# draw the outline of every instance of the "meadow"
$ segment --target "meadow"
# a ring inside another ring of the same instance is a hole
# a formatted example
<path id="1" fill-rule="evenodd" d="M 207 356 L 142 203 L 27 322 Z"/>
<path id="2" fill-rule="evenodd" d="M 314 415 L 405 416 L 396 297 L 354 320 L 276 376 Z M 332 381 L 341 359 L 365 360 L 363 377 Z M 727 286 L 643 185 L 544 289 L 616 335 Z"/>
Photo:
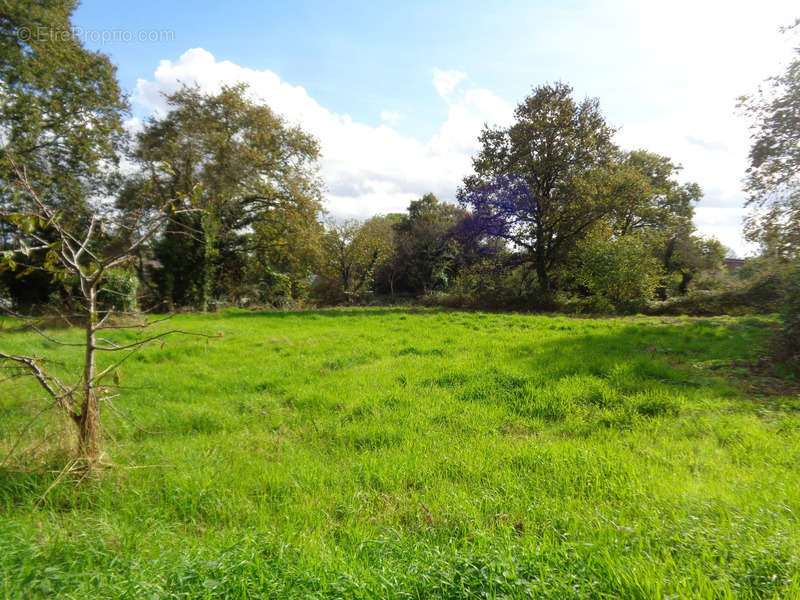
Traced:
<path id="1" fill-rule="evenodd" d="M 800 598 L 800 398 L 790 380 L 756 377 L 751 369 L 774 322 L 770 317 L 576 319 L 569 317 L 387 308 L 263 313 L 237 312 L 178 316 L 168 325 L 221 336 L 211 340 L 172 336 L 164 346 L 149 346 L 122 366 L 120 412 L 104 409 L 105 449 L 114 466 L 78 484 L 70 474 L 56 481 L 67 459 L 55 448 L 43 450 L 27 468 L 11 463 L 0 469 L 0 596 L 7 598 L 561 598 Z M 43 406 L 35 388 L 17 380 L 0 386 L 0 449 L 5 456 L 17 429 Z M 68 370 L 80 351 L 57 347 L 29 332 L 0 334 L 6 349 L 58 356 Z M 58 336 L 77 339 L 78 331 L 61 330 Z M 133 339 L 134 333 L 116 332 L 117 339 Z"/>

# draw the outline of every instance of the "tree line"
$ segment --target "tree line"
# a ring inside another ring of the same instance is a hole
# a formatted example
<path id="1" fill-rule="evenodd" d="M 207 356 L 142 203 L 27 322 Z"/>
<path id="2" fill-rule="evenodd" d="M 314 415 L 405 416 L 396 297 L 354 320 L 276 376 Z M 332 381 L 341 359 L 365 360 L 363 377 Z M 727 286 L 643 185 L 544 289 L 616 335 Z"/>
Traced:
<path id="1" fill-rule="evenodd" d="M 700 185 L 679 181 L 680 166 L 669 158 L 643 149 L 620 149 L 596 98 L 578 99 L 567 83 L 538 85 L 518 104 L 510 127 L 484 127 L 473 163 L 452 204 L 425 193 L 402 213 L 381 215 L 362 221 L 333 219 L 323 210 L 324 184 L 319 175 L 320 143 L 300 126 L 291 124 L 237 83 L 210 94 L 188 85 L 165 97 L 167 112 L 151 117 L 135 135 L 127 135 L 123 125 L 130 109 L 108 56 L 87 50 L 72 36 L 23 37 L 19 30 L 69 30 L 74 1 L 39 2 L 7 1 L 0 10 L 2 102 L 0 120 L 2 195 L 0 301 L 23 313 L 71 303 L 78 281 L 66 275 L 56 278 L 45 267 L 52 249 L 29 243 L 32 231 L 47 237 L 46 223 L 16 223 L 13 209 L 21 200 L 11 163 L 23 166 L 30 185 L 53 208 L 58 219 L 76 229 L 86 228 L 93 214 L 101 212 L 114 219 L 95 244 L 117 244 L 126 224 L 161 211 L 164 227 L 147 243 L 137 247 L 135 259 L 106 273 L 102 302 L 156 311 L 207 310 L 226 305 L 283 307 L 413 300 L 484 308 L 567 309 L 588 312 L 641 311 L 649 307 L 690 306 L 685 299 L 737 286 L 722 269 L 726 251 L 719 241 L 699 235 L 693 224 L 694 206 L 703 199 Z M 759 127 L 754 139 L 748 185 L 754 210 L 746 228 L 749 238 L 762 244 L 762 260 L 774 265 L 797 259 L 797 206 L 798 68 L 797 60 L 775 84 L 784 93 L 744 101 Z M 172 211 L 176 202 L 194 210 Z"/>

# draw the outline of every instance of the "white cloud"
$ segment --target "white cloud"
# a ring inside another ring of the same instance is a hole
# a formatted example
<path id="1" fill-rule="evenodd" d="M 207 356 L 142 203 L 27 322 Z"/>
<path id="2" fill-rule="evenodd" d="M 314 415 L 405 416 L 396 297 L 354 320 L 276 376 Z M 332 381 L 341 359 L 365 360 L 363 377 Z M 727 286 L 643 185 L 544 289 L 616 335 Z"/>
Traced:
<path id="1" fill-rule="evenodd" d="M 568 75 L 579 84 L 579 95 L 599 96 L 610 122 L 622 126 L 616 141 L 625 148 L 643 148 L 663 154 L 683 165 L 682 180 L 699 182 L 706 194 L 697 209 L 696 224 L 702 233 L 715 236 L 741 254 L 750 250 L 741 237 L 741 220 L 746 213 L 741 183 L 746 170 L 749 141 L 748 120 L 736 111 L 735 98 L 751 91 L 768 76 L 780 72 L 788 40 L 777 33 L 777 24 L 792 22 L 796 9 L 792 0 L 763 3 L 756 9 L 741 0 L 698 2 L 681 0 L 665 5 L 626 0 L 612 0 L 601 12 L 620 35 L 606 37 L 603 23 L 570 18 L 568 28 L 558 27 L 538 42 L 548 48 L 557 46 L 561 57 L 587 67 Z M 403 135 L 397 129 L 405 116 L 389 109 L 380 112 L 381 125 L 372 126 L 323 107 L 301 87 L 285 82 L 270 70 L 255 70 L 217 59 L 200 47 L 186 52 L 177 61 L 162 60 L 151 79 L 138 81 L 134 102 L 158 114 L 166 109 L 160 92 L 177 90 L 181 83 L 197 83 L 203 90 L 214 91 L 224 83 L 247 82 L 255 96 L 320 138 L 323 155 L 320 171 L 328 187 L 327 208 L 336 215 L 361 217 L 404 209 L 409 201 L 429 191 L 446 200 L 453 200 L 458 185 L 471 168 L 471 157 L 478 148 L 477 137 L 484 123 L 505 124 L 511 122 L 513 107 L 494 92 L 475 86 L 464 71 L 432 69 L 431 83 L 446 109 L 446 118 L 427 141 Z M 563 40 L 574 38 L 594 43 L 562 44 Z"/>
<path id="2" fill-rule="evenodd" d="M 132 136 L 143 130 L 144 124 L 142 120 L 137 117 L 133 117 L 123 122 L 123 127 L 126 133 Z"/>
<path id="3" fill-rule="evenodd" d="M 405 115 L 399 112 L 387 110 L 382 110 L 380 113 L 380 119 L 390 125 L 395 125 L 402 121 L 405 117 Z"/>
<path id="4" fill-rule="evenodd" d="M 477 138 L 484 123 L 495 124 L 508 123 L 512 114 L 511 106 L 489 90 L 465 87 L 466 74 L 455 71 L 434 70 L 432 83 L 448 106 L 448 117 L 434 136 L 426 142 L 402 135 L 390 126 L 395 115 L 386 111 L 380 116 L 388 123 L 375 127 L 355 121 L 348 115 L 333 113 L 316 102 L 302 87 L 289 84 L 269 70 L 257 71 L 226 61 L 218 61 L 207 50 L 197 48 L 186 51 L 177 61 L 161 60 L 152 80 L 139 79 L 133 101 L 156 115 L 163 114 L 167 108 L 161 93 L 175 91 L 183 84 L 198 84 L 203 91 L 215 92 L 224 84 L 243 82 L 249 84 L 251 93 L 293 123 L 297 123 L 320 139 L 322 151 L 321 174 L 327 186 L 327 209 L 335 215 L 364 217 L 376 214 L 405 210 L 409 201 L 431 191 L 444 200 L 453 200 L 458 186 L 471 167 L 471 157 L 478 148 Z"/>
<path id="5" fill-rule="evenodd" d="M 438 94 L 447 102 L 450 95 L 460 82 L 467 78 L 467 74 L 461 71 L 453 70 L 442 70 L 434 67 L 433 72 L 433 84 Z"/>
<path id="6" fill-rule="evenodd" d="M 669 3 L 643 3 L 636 0 L 623 0 L 624 11 L 619 12 L 632 20 L 624 28 L 634 33 L 628 38 L 616 68 L 621 84 L 630 81 L 626 93 L 637 114 L 634 118 L 624 117 L 617 141 L 625 147 L 643 147 L 669 156 L 684 167 L 681 179 L 699 183 L 706 195 L 697 208 L 695 222 L 701 232 L 716 237 L 741 255 L 755 250 L 741 236 L 742 220 L 747 212 L 742 184 L 747 167 L 750 142 L 749 121 L 736 106 L 738 97 L 753 92 L 765 78 L 780 73 L 791 56 L 791 38 L 778 32 L 778 26 L 791 24 L 798 13 L 794 0 L 774 0 L 757 5 L 741 0 L 675 0 Z"/>

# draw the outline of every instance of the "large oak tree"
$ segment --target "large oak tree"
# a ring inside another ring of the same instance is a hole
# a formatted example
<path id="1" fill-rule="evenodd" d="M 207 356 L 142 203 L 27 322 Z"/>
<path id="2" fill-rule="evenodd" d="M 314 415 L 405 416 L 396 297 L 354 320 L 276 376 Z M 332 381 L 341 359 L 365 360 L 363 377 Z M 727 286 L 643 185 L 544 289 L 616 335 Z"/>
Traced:
<path id="1" fill-rule="evenodd" d="M 459 202 L 473 210 L 488 235 L 502 238 L 533 261 L 540 288 L 548 294 L 553 288 L 553 272 L 565 259 L 571 247 L 595 223 L 611 211 L 610 197 L 602 189 L 603 179 L 595 174 L 611 165 L 615 150 L 612 140 L 613 130 L 605 121 L 596 99 L 574 100 L 571 86 L 558 83 L 538 87 L 515 109 L 515 122 L 507 128 L 486 128 L 480 137 L 481 149 L 473 161 L 474 174 L 467 177 L 458 193 Z"/>

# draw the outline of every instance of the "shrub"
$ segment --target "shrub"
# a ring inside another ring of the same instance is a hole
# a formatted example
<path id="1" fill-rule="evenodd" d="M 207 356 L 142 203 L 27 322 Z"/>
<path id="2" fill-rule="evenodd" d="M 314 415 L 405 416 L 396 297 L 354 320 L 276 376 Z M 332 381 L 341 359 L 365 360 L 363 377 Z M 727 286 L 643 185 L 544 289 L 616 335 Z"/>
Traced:
<path id="1" fill-rule="evenodd" d="M 662 272 L 658 261 L 654 258 L 641 238 L 635 234 L 616 238 L 591 238 L 580 246 L 576 255 L 575 278 L 577 283 L 586 289 L 590 296 L 595 297 L 594 304 L 598 306 L 634 312 L 643 306 L 646 301 L 652 297 L 662 277 Z"/>
<path id="2" fill-rule="evenodd" d="M 533 270 L 528 263 L 514 267 L 508 267 L 500 261 L 486 260 L 461 270 L 454 280 L 448 292 L 430 295 L 427 302 L 452 307 L 494 309 L 541 310 L 552 310 L 555 306 L 555 300 L 552 295 L 544 294 L 539 287 Z"/>
<path id="3" fill-rule="evenodd" d="M 742 281 L 738 278 L 731 278 L 718 290 L 693 290 L 686 296 L 675 297 L 664 301 L 648 303 L 646 312 L 650 314 L 708 316 L 726 314 L 735 315 L 778 312 L 782 307 L 786 275 L 786 270 L 772 266 L 749 279 Z"/>
<path id="4" fill-rule="evenodd" d="M 101 288 L 98 293 L 98 301 L 102 307 L 124 312 L 133 312 L 138 310 L 138 294 L 140 283 L 136 273 L 126 268 L 113 268 L 106 271 Z"/>
<path id="5" fill-rule="evenodd" d="M 786 268 L 783 284 L 783 305 L 781 326 L 774 339 L 773 346 L 776 359 L 792 368 L 796 372 L 800 375 L 800 261 L 796 261 Z"/>

